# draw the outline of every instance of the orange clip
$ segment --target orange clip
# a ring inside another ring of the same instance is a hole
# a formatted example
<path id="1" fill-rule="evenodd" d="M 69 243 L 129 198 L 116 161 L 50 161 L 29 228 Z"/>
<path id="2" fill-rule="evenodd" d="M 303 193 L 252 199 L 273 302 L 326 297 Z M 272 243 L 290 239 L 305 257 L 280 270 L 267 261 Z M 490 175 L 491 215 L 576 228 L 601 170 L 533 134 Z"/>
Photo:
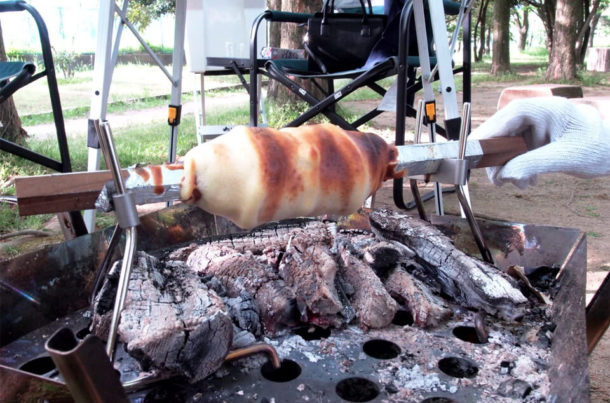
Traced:
<path id="1" fill-rule="evenodd" d="M 427 123 L 435 123 L 436 121 L 436 108 L 435 101 L 425 102 L 425 113 L 427 121 Z"/>

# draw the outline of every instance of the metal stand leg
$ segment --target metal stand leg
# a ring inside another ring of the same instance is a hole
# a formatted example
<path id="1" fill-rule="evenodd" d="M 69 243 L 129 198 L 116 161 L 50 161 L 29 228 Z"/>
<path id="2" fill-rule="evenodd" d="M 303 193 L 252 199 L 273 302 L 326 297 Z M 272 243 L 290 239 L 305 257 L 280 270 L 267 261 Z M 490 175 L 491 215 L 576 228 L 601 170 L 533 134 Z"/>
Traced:
<path id="1" fill-rule="evenodd" d="M 456 191 L 459 202 L 463 212 L 468 222 L 483 259 L 490 264 L 494 264 L 493 258 L 474 216 L 465 187 L 467 183 L 466 180 L 466 174 L 461 183 L 456 184 Z M 459 151 L 458 160 L 464 161 L 466 146 L 466 138 L 469 131 L 470 113 L 470 103 L 464 103 L 463 107 L 462 124 L 460 128 L 459 145 Z"/>
<path id="2" fill-rule="evenodd" d="M 112 136 L 108 122 L 94 121 L 95 126 L 100 140 L 100 144 L 104 153 L 105 161 L 111 172 L 117 193 L 113 197 L 118 221 L 120 226 L 125 230 L 126 240 L 125 252 L 122 262 L 118 286 L 106 348 L 106 352 L 111 360 L 113 359 L 119 321 L 121 312 L 123 308 L 128 288 L 128 284 L 132 266 L 132 262 L 136 251 L 137 235 L 136 227 L 139 223 L 139 220 L 136 208 L 130 193 L 126 192 L 126 188 L 121 175 L 121 168 L 117 156 Z"/>
<path id="3" fill-rule="evenodd" d="M 176 118 L 172 120 L 171 113 L 168 121 L 170 128 L 169 150 L 168 154 L 169 162 L 175 162 L 177 151 L 178 126 L 180 122 L 181 101 L 182 79 L 182 66 L 184 58 L 184 43 L 186 16 L 186 0 L 176 1 L 174 41 L 174 48 L 172 58 L 172 66 L 173 68 L 171 80 L 172 84 L 170 104 L 170 109 L 175 108 L 177 112 Z"/>
<path id="4" fill-rule="evenodd" d="M 419 214 L 420 218 L 427 221 L 427 217 L 421 196 L 419 190 L 417 183 L 417 180 L 412 178 L 410 181 L 410 187 L 413 198 Z M 424 114 L 424 104 L 423 100 L 419 100 L 417 108 L 416 116 L 415 120 L 414 141 L 415 144 L 419 144 L 421 141 L 421 133 L 423 124 Z"/>
<path id="5" fill-rule="evenodd" d="M 113 72 L 118 55 L 118 50 L 123 29 L 127 27 L 142 45 L 172 84 L 171 105 L 177 106 L 177 119 L 170 132 L 169 160 L 173 162 L 176 156 L 177 128 L 180 118 L 180 104 L 182 73 L 182 68 L 184 57 L 184 35 L 186 15 L 186 0 L 176 0 L 176 9 L 175 36 L 173 60 L 173 75 L 169 73 L 158 57 L 126 17 L 129 0 L 123 0 L 122 7 L 118 7 L 114 0 L 100 0 L 98 26 L 97 46 L 95 55 L 93 95 L 91 99 L 88 134 L 88 171 L 95 171 L 100 169 L 100 142 L 97 131 L 94 126 L 94 121 L 105 121 L 106 117 L 108 96 Z M 85 214 L 85 223 L 89 231 L 93 231 L 95 223 L 95 210 L 87 210 Z M 115 13 L 121 19 L 121 23 L 117 28 L 116 35 L 113 40 L 114 21 Z"/>

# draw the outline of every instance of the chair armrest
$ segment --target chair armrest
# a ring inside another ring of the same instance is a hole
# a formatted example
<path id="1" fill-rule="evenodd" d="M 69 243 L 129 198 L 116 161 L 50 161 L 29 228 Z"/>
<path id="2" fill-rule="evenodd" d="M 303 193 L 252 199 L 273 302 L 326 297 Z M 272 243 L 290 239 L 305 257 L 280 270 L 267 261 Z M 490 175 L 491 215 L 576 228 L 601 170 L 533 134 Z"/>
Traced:
<path id="1" fill-rule="evenodd" d="M 5 2 L 1 2 L 0 5 L 0 12 L 4 12 L 21 11 L 25 9 L 24 5 L 24 1 L 7 1 Z"/>
<path id="2" fill-rule="evenodd" d="M 443 0 L 443 4 L 445 13 L 447 15 L 455 15 L 459 14 L 460 8 L 462 4 L 458 1 L 452 0 Z"/>
<path id="3" fill-rule="evenodd" d="M 301 23 L 305 23 L 314 15 L 309 13 L 299 13 L 279 11 L 269 10 L 265 10 L 265 19 L 274 22 L 282 22 Z"/>

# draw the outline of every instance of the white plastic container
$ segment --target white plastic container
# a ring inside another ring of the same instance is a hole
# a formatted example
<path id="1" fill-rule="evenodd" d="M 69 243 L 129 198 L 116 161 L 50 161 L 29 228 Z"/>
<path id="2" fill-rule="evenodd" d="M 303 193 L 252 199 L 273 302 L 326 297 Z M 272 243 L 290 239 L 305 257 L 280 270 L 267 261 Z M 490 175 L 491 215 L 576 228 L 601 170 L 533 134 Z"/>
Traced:
<path id="1" fill-rule="evenodd" d="M 187 0 L 186 27 L 186 56 L 188 67 L 192 73 L 201 73 L 220 67 L 207 65 L 206 58 L 211 57 L 242 59 L 249 59 L 250 33 L 253 20 L 266 9 L 266 0 Z M 264 23 L 259 27 L 257 58 L 260 54 L 260 50 L 266 45 L 265 25 Z"/>

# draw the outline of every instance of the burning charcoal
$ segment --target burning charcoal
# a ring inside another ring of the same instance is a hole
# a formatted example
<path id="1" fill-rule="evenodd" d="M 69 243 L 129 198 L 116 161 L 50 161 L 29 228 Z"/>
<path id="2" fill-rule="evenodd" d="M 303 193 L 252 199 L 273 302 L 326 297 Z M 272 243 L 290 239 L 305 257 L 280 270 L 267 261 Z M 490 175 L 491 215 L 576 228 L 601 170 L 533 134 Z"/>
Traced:
<path id="1" fill-rule="evenodd" d="M 420 327 L 427 328 L 435 327 L 448 319 L 452 316 L 452 312 L 440 298 L 431 293 L 426 286 L 401 268 L 396 268 L 387 276 L 387 280 L 384 283 L 386 288 L 390 295 L 403 304 L 411 314 L 415 325 Z"/>
<path id="2" fill-rule="evenodd" d="M 337 272 L 335 278 L 335 285 L 338 295 L 343 307 L 340 313 L 343 318 L 345 323 L 348 324 L 352 322 L 357 316 L 357 314 L 355 310 L 352 306 L 348 296 L 354 295 L 355 291 L 352 285 L 345 281 L 342 276 L 340 272 Z"/>
<path id="3" fill-rule="evenodd" d="M 114 262 L 106 277 L 106 278 L 94 300 L 93 305 L 93 310 L 92 321 L 90 330 L 92 334 L 105 341 L 110 330 L 112 309 L 113 309 L 122 261 L 119 260 Z"/>
<path id="4" fill-rule="evenodd" d="M 377 243 L 366 249 L 364 256 L 365 259 L 381 279 L 385 279 L 388 275 L 397 265 L 406 260 L 413 257 L 415 253 L 403 245 L 397 242 L 390 242 L 382 241 Z"/>
<path id="5" fill-rule="evenodd" d="M 441 285 L 443 293 L 451 297 L 458 303 L 470 308 L 481 309 L 490 314 L 496 314 L 508 320 L 515 320 L 523 317 L 527 300 L 519 290 L 513 284 L 509 277 L 492 266 L 478 259 L 467 255 L 454 247 L 450 239 L 444 235 L 435 227 L 424 221 L 400 212 L 385 210 L 376 210 L 370 213 L 371 225 L 374 231 L 384 238 L 395 240 L 403 243 L 416 252 L 418 261 L 425 262 L 424 266 L 427 270 L 427 274 L 436 278 Z"/>
<path id="6" fill-rule="evenodd" d="M 245 330 L 242 330 L 237 327 L 234 327 L 234 335 L 232 343 L 232 348 L 235 349 L 244 348 L 249 346 L 257 342 L 256 337 L 251 333 Z"/>
<path id="7" fill-rule="evenodd" d="M 293 327 L 299 324 L 295 293 L 290 288 L 286 286 L 283 280 L 275 280 L 263 284 L 258 290 L 255 297 L 261 316 L 262 323 L 267 333 L 274 334 L 285 328 Z"/>
<path id="8" fill-rule="evenodd" d="M 250 253 L 241 253 L 227 246 L 220 246 L 213 243 L 202 245 L 191 253 L 187 260 L 187 265 L 196 272 L 202 275 L 214 275 L 225 287 L 229 297 L 237 297 L 244 291 L 251 295 L 255 294 L 257 289 L 263 284 L 278 277 L 272 269 L 256 261 Z"/>
<path id="9" fill-rule="evenodd" d="M 306 239 L 300 238 L 293 238 L 284 254 L 279 266 L 279 273 L 286 283 L 295 293 L 298 307 L 303 321 L 315 324 L 322 327 L 327 327 L 332 324 L 340 324 L 337 315 L 343 308 L 335 287 L 335 278 L 337 270 L 337 265 L 326 246 L 318 244 L 309 245 Z"/>
<path id="10" fill-rule="evenodd" d="M 532 386 L 528 382 L 518 379 L 509 379 L 499 385 L 497 391 L 499 395 L 510 398 L 520 399 L 524 399 L 532 390 Z"/>
<path id="11" fill-rule="evenodd" d="M 311 221 L 299 226 L 271 225 L 270 228 L 264 228 L 252 231 L 246 234 L 234 236 L 232 238 L 218 241 L 211 243 L 221 246 L 229 246 L 236 251 L 244 253 L 249 252 L 255 255 L 262 255 L 270 249 L 275 250 L 285 250 L 288 244 L 290 239 L 296 237 L 307 238 L 311 244 L 326 244 L 330 245 L 332 241 L 332 237 L 327 224 L 320 221 Z"/>
<path id="12" fill-rule="evenodd" d="M 381 328 L 390 324 L 398 308 L 397 304 L 387 292 L 378 276 L 374 272 L 367 264 L 357 258 L 347 243 L 348 241 L 339 243 L 339 252 L 342 263 L 340 267 L 340 272 L 343 279 L 353 287 L 355 293 L 349 298 L 358 315 L 361 324 L 367 327 L 374 328 Z"/>
<path id="13" fill-rule="evenodd" d="M 242 329 L 258 336 L 262 334 L 261 324 L 257 305 L 251 296 L 244 291 L 239 297 L 231 298 L 225 298 L 224 300 L 235 323 Z"/>
<path id="14" fill-rule="evenodd" d="M 154 369 L 184 376 L 193 382 L 201 380 L 219 368 L 228 352 L 233 338 L 233 325 L 222 300 L 202 283 L 197 275 L 191 271 L 183 264 L 173 264 L 170 270 L 153 257 L 140 251 L 133 266 L 124 308 L 122 312 L 118 330 L 119 338 L 126 346 L 128 353 L 138 360 L 145 370 Z"/>
<path id="15" fill-rule="evenodd" d="M 186 261 L 188 257 L 193 251 L 199 247 L 199 245 L 195 243 L 192 243 L 187 246 L 180 248 L 174 250 L 169 253 L 166 260 L 181 261 Z"/>
<path id="16" fill-rule="evenodd" d="M 273 333 L 287 326 L 296 325 L 295 317 L 295 295 L 285 284 L 274 271 L 272 267 L 264 264 L 257 260 L 251 252 L 242 253 L 225 245 L 211 243 L 200 246 L 187 258 L 187 265 L 201 275 L 212 275 L 220 281 L 227 291 L 228 297 L 248 296 L 256 302 L 262 323 L 267 331 Z"/>

